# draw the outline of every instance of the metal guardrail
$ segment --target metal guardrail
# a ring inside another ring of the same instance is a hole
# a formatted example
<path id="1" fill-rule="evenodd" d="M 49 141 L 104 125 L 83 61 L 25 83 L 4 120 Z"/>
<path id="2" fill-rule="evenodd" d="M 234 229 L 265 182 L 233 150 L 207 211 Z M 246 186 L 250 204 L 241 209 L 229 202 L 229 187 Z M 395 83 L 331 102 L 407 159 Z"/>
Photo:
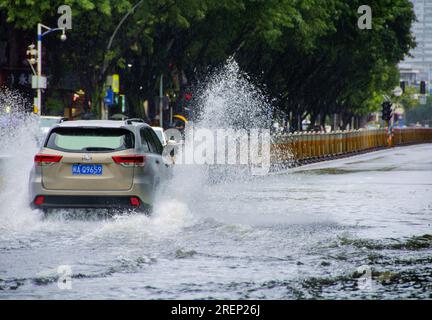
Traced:
<path id="1" fill-rule="evenodd" d="M 393 134 L 393 143 L 396 145 L 423 143 L 432 142 L 432 128 L 405 128 L 401 129 L 394 129 Z"/>
<path id="2" fill-rule="evenodd" d="M 272 159 L 272 163 L 283 163 L 293 161 L 306 162 L 322 160 L 328 158 L 334 158 L 345 155 L 375 150 L 381 148 L 389 147 L 389 142 L 387 129 L 375 129 L 371 130 L 359 129 L 361 130 L 338 131 L 327 133 L 305 132 L 299 132 L 275 136 L 271 149 Z M 392 145 L 398 145 L 420 143 L 432 142 L 432 128 L 398 128 L 393 130 Z"/>

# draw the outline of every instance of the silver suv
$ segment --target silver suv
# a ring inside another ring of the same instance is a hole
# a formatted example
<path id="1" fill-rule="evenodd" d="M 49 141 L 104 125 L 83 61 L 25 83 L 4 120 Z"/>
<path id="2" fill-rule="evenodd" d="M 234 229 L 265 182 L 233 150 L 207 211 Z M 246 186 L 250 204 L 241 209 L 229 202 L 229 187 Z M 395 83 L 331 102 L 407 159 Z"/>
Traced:
<path id="1" fill-rule="evenodd" d="M 31 172 L 29 184 L 30 188 L 31 206 L 46 211 L 52 208 L 107 208 L 122 209 L 127 208 L 141 211 L 150 212 L 153 204 L 155 192 L 159 184 L 170 177 L 172 168 L 163 161 L 162 156 L 163 146 L 151 127 L 139 120 L 130 119 L 125 121 L 114 121 L 94 120 L 63 122 L 51 128 L 41 149 L 34 159 L 34 166 Z"/>

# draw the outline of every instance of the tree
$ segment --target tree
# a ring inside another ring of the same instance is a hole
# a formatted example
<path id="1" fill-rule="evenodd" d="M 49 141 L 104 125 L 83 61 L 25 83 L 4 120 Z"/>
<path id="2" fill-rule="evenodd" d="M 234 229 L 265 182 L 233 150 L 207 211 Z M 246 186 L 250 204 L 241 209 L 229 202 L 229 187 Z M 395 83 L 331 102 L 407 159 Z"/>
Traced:
<path id="1" fill-rule="evenodd" d="M 14 28 L 27 35 L 33 34 L 36 23 L 42 21 L 51 26 L 56 25 L 57 15 L 53 9 L 64 3 L 72 6 L 73 26 L 65 43 L 48 39 L 43 43 L 47 48 L 46 69 L 56 81 L 75 74 L 79 84 L 96 101 L 101 100 L 106 76 L 115 72 L 121 74 L 121 82 L 133 112 L 138 114 L 144 99 L 153 101 L 162 74 L 166 87 L 177 92 L 179 97 L 195 81 L 233 56 L 244 70 L 275 99 L 275 108 L 282 112 L 302 119 L 307 116 L 323 121 L 331 113 L 343 113 L 348 120 L 353 115 L 360 115 L 379 107 L 377 98 L 393 89 L 398 81 L 397 64 L 415 44 L 409 29 L 415 17 L 410 0 L 376 0 L 371 4 L 373 15 L 373 30 L 360 30 L 357 26 L 357 8 L 364 3 L 357 0 L 144 0 L 122 24 L 108 51 L 107 43 L 121 20 L 138 1 L 124 0 L 70 0 L 12 1 L 0 0 L 0 8 Z"/>

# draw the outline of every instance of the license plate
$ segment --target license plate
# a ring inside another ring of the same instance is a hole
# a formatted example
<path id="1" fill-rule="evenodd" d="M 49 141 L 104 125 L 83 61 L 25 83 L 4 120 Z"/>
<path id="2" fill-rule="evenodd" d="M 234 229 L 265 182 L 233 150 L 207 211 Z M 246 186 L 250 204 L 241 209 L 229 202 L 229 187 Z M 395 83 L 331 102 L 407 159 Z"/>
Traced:
<path id="1" fill-rule="evenodd" d="M 103 173 L 103 167 L 102 165 L 90 164 L 74 164 L 72 167 L 72 174 L 75 175 L 102 175 Z"/>

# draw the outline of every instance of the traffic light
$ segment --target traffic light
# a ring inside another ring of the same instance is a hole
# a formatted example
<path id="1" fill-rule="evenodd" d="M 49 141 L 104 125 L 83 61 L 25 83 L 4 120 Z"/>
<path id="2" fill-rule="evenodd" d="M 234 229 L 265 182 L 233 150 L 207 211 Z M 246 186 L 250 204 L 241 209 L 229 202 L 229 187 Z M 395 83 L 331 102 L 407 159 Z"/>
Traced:
<path id="1" fill-rule="evenodd" d="M 391 119 L 392 115 L 392 103 L 389 101 L 384 101 L 382 104 L 382 120 L 388 121 Z"/>
<path id="2" fill-rule="evenodd" d="M 426 94 L 426 83 L 425 81 L 421 81 L 420 84 L 420 94 Z"/>
<path id="3" fill-rule="evenodd" d="M 28 62 L 32 65 L 36 64 L 37 60 L 37 49 L 35 49 L 35 45 L 33 44 L 32 44 L 28 46 L 28 50 L 26 52 Z"/>

